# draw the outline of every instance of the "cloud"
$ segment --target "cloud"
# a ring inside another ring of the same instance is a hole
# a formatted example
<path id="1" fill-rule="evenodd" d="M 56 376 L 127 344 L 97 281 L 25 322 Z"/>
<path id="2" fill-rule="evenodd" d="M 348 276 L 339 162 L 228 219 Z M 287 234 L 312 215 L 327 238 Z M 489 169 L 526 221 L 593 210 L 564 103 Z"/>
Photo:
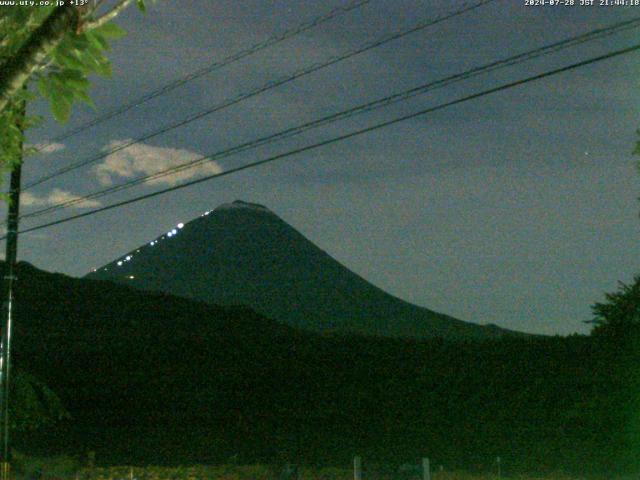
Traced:
<path id="1" fill-rule="evenodd" d="M 70 192 L 56 188 L 44 196 L 38 196 L 28 192 L 21 192 L 20 203 L 25 206 L 50 206 L 77 200 L 81 198 L 81 197 Z M 99 207 L 103 204 L 96 200 L 83 200 L 70 206 L 72 208 L 92 208 Z"/>
<path id="2" fill-rule="evenodd" d="M 59 143 L 36 143 L 38 144 L 27 145 L 27 147 L 34 148 L 41 154 L 48 154 L 56 152 L 64 149 L 67 147 L 63 144 Z"/>
<path id="3" fill-rule="evenodd" d="M 154 146 L 143 144 L 135 144 L 106 156 L 105 161 L 94 168 L 99 181 L 103 185 L 112 185 L 115 177 L 128 178 L 150 175 L 201 158 L 201 154 L 188 150 Z M 192 168 L 154 179 L 146 183 L 150 185 L 166 185 L 171 186 L 196 177 L 223 172 L 221 166 L 215 162 L 207 161 Z M 121 145 L 131 142 L 131 140 L 111 141 L 105 148 L 109 150 L 116 148 Z"/>

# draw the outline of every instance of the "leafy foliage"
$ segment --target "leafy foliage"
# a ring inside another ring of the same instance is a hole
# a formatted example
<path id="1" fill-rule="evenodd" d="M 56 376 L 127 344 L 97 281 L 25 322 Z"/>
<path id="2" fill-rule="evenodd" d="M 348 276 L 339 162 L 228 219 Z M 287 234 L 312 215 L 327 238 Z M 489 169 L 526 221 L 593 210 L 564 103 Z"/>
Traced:
<path id="1" fill-rule="evenodd" d="M 39 123 L 39 119 L 32 116 L 23 116 L 23 103 L 33 100 L 38 94 L 48 100 L 53 117 L 60 122 L 65 122 L 69 117 L 73 103 L 79 101 L 94 107 L 88 93 L 90 87 L 89 74 L 96 74 L 106 76 L 111 76 L 111 66 L 106 54 L 109 49 L 109 42 L 123 36 L 125 32 L 111 21 L 92 28 L 71 28 L 65 33 L 63 38 L 38 67 L 31 74 L 31 80 L 37 84 L 37 89 L 24 90 L 12 97 L 9 106 L 0 111 L 0 172 L 10 170 L 20 159 L 21 147 L 24 142 L 24 131 Z M 0 11 L 0 65 L 14 58 L 36 30 L 54 12 L 55 6 L 22 6 L 18 8 L 5 8 Z M 95 12 L 89 12 L 88 16 L 81 18 L 85 24 L 90 25 Z M 137 7 L 144 11 L 144 0 L 136 0 Z"/>
<path id="2" fill-rule="evenodd" d="M 13 450 L 13 461 L 12 468 L 16 478 L 23 479 L 51 478 L 63 479 L 79 478 L 75 476 L 81 469 L 81 464 L 78 458 L 63 455 L 47 457 L 27 455 L 19 451 Z"/>
<path id="3" fill-rule="evenodd" d="M 71 418 L 68 412 L 64 407 L 60 399 L 47 385 L 28 373 L 19 370 L 15 373 L 12 383 L 12 401 L 10 405 L 10 416 L 12 429 L 20 431 L 31 431 L 54 424 L 60 420 Z"/>
<path id="4" fill-rule="evenodd" d="M 606 294 L 606 302 L 593 304 L 592 309 L 594 314 L 594 318 L 590 323 L 594 324 L 593 334 L 598 335 L 606 335 L 620 337 L 626 336 L 631 337 L 637 337 L 640 332 L 640 274 L 634 278 L 633 284 L 627 284 L 620 282 L 618 291 L 613 293 Z"/>
<path id="5" fill-rule="evenodd" d="M 39 93 L 49 101 L 54 118 L 62 123 L 68 119 L 74 101 L 82 101 L 93 108 L 93 104 L 88 95 L 90 83 L 87 77 L 91 72 L 107 77 L 111 75 L 111 64 L 104 54 L 109 48 L 108 41 L 122 37 L 126 34 L 121 28 L 111 22 L 93 30 L 67 36 L 54 51 L 51 64 L 45 73 L 36 74 L 38 89 Z"/>

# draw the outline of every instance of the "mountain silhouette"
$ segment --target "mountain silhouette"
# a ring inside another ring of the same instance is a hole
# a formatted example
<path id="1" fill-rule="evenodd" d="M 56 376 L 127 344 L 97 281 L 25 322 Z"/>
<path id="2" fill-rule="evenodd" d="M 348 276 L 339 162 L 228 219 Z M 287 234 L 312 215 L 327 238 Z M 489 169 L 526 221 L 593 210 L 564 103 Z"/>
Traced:
<path id="1" fill-rule="evenodd" d="M 265 206 L 236 200 L 218 207 L 185 224 L 180 224 L 170 231 L 87 275 L 90 279 L 115 281 L 143 290 L 164 292 L 216 305 L 245 305 L 266 316 L 296 327 L 316 331 L 333 331 L 392 337 L 425 338 L 433 337 L 452 338 L 490 338 L 515 333 L 491 325 L 486 326 L 470 323 L 408 303 L 383 291 L 348 269 L 315 245 Z"/>
<path id="2" fill-rule="evenodd" d="M 304 464 L 348 465 L 354 454 L 398 465 L 425 455 L 451 469 L 483 466 L 488 472 L 498 451 L 514 472 L 565 467 L 581 474 L 599 468 L 611 478 L 612 461 L 638 461 L 621 434 L 637 412 L 637 404 L 629 401 L 629 391 L 638 391 L 637 382 L 630 382 L 639 360 L 635 341 L 631 350 L 605 338 L 522 336 L 479 341 L 431 339 L 420 340 L 306 332 L 265 317 L 245 307 L 220 307 L 158 292 L 145 292 L 117 283 L 74 278 L 45 272 L 25 263 L 18 264 L 11 367 L 34 376 L 56 393 L 72 417 L 38 432 L 15 433 L 12 440 L 18 451 L 49 456 L 64 453 L 73 456 L 94 450 L 99 465 L 177 465 L 226 463 L 232 457 L 245 464 L 297 462 Z"/>

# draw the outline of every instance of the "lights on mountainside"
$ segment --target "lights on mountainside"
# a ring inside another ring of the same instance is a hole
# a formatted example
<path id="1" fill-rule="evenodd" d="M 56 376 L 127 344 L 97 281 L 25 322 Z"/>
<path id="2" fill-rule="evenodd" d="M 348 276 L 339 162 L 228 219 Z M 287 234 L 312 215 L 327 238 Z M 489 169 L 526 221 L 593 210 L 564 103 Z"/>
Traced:
<path id="1" fill-rule="evenodd" d="M 178 234 L 178 229 L 182 229 L 184 227 L 184 223 L 179 223 L 176 228 L 174 228 L 166 233 L 166 234 L 155 240 L 151 241 L 148 245 L 151 246 L 155 246 L 159 241 L 163 240 L 167 237 L 172 237 Z M 139 250 L 136 251 L 139 252 Z"/>
<path id="2" fill-rule="evenodd" d="M 135 279 L 135 276 L 131 275 L 130 275 L 126 278 L 131 279 Z"/>
<path id="3" fill-rule="evenodd" d="M 174 228 L 169 231 L 164 235 L 156 239 L 149 242 L 148 245 L 152 247 L 158 244 L 159 241 L 164 239 L 168 237 L 172 237 L 178 234 L 178 230 L 184 228 L 185 224 L 181 222 L 176 225 L 176 228 Z M 121 260 L 117 261 L 117 266 L 122 266 L 126 262 L 133 260 L 134 254 L 129 254 Z M 134 276 L 127 276 L 126 278 L 130 279 L 134 279 Z M 140 253 L 141 249 L 138 249 L 134 252 Z M 103 269 L 107 272 L 107 267 Z M 94 269 L 92 270 L 95 272 L 98 270 Z"/>

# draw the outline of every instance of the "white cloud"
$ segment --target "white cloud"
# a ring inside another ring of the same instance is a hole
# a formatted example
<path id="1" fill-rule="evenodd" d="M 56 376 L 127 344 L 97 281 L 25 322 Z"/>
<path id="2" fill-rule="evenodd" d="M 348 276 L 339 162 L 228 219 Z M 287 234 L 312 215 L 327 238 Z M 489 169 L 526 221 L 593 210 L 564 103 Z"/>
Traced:
<path id="1" fill-rule="evenodd" d="M 20 197 L 20 204 L 23 206 L 30 206 L 39 205 L 40 199 L 35 196 L 29 192 L 21 192 Z"/>
<path id="2" fill-rule="evenodd" d="M 70 192 L 56 188 L 44 196 L 37 196 L 29 192 L 21 192 L 20 203 L 25 206 L 49 206 L 77 200 L 81 198 L 81 197 Z M 102 205 L 98 200 L 83 200 L 72 205 L 71 208 L 94 208 Z"/>
<path id="3" fill-rule="evenodd" d="M 66 148 L 64 144 L 58 143 L 39 143 L 31 145 L 27 145 L 27 147 L 31 147 L 37 149 L 39 154 L 48 154 L 56 152 L 62 150 Z"/>
<path id="4" fill-rule="evenodd" d="M 201 158 L 201 154 L 188 150 L 154 146 L 143 144 L 135 144 L 108 155 L 103 162 L 96 167 L 95 171 L 99 181 L 103 185 L 112 185 L 115 177 L 128 178 L 150 175 Z M 194 167 L 148 181 L 148 185 L 175 185 L 183 181 L 205 175 L 219 173 L 223 170 L 217 162 L 206 161 Z M 131 142 L 131 140 L 111 141 L 106 148 L 108 150 L 116 148 L 121 145 Z"/>

